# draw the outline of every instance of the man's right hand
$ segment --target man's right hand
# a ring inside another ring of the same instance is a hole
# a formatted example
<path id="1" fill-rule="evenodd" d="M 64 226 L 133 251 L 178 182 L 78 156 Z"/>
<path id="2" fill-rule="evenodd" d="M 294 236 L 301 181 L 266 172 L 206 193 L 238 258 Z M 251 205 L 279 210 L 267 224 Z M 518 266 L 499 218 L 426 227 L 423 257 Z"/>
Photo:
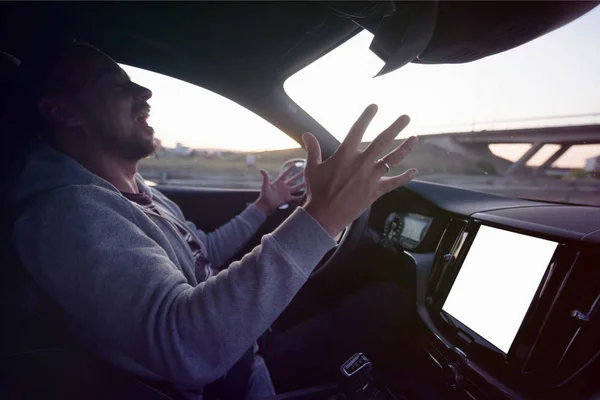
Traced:
<path id="1" fill-rule="evenodd" d="M 302 137 L 307 154 L 307 161 L 305 172 L 307 199 L 304 209 L 333 237 L 343 230 L 347 225 L 357 218 L 379 197 L 411 181 L 417 174 L 417 169 L 410 169 L 399 175 L 391 177 L 384 177 L 387 171 L 386 162 L 391 168 L 396 165 L 418 144 L 418 139 L 414 136 L 407 139 L 400 145 L 382 158 L 383 162 L 378 161 L 382 153 L 388 148 L 399 133 L 408 125 L 410 118 L 404 114 L 389 127 L 377 136 L 363 152 L 359 148 L 363 134 L 377 112 L 377 105 L 370 105 L 365 109 L 333 156 L 323 163 L 321 159 L 321 150 L 317 140 L 311 133 L 305 133 Z"/>

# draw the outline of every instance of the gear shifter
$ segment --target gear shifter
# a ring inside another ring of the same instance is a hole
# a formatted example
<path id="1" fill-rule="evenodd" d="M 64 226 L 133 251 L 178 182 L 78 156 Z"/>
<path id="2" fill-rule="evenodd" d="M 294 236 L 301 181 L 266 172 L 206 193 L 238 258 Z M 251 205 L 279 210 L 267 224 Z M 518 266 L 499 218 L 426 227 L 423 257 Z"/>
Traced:
<path id="1" fill-rule="evenodd" d="M 343 399 L 350 400 L 397 400 L 385 386 L 375 380 L 372 372 L 373 366 L 367 357 L 362 353 L 356 353 L 341 365 L 342 382 L 341 387 L 343 391 L 343 395 L 338 395 L 335 400 Z"/>
<path id="2" fill-rule="evenodd" d="M 370 387 L 372 383 L 372 364 L 363 353 L 356 353 L 345 362 L 342 365 L 340 369 L 343 377 L 343 381 L 342 386 L 347 399 L 350 400 L 365 400 L 370 398 Z"/>

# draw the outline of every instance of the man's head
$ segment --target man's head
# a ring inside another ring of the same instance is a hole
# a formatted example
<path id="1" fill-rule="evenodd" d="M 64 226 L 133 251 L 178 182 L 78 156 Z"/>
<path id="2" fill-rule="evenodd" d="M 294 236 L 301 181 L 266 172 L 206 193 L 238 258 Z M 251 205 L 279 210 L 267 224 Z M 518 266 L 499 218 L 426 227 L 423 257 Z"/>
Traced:
<path id="1" fill-rule="evenodd" d="M 151 91 L 132 82 L 123 69 L 113 60 L 102 52 L 87 44 L 73 43 L 32 63 L 33 67 L 27 74 L 31 79 L 23 84 L 30 86 L 30 96 L 42 117 L 44 135 L 59 147 L 89 151 L 95 151 L 103 155 L 135 161 L 150 155 L 155 149 L 153 130 L 146 122 L 150 108 L 147 102 L 152 95 Z"/>

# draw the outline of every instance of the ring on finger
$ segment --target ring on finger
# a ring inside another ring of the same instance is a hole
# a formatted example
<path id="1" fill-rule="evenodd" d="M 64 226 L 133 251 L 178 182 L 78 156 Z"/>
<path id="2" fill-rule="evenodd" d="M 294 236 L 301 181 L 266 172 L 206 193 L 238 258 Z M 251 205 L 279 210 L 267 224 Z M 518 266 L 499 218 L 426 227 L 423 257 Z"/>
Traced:
<path id="1" fill-rule="evenodd" d="M 376 162 L 382 164 L 386 169 L 386 173 L 390 171 L 391 168 L 389 164 L 382 158 L 381 158 Z"/>

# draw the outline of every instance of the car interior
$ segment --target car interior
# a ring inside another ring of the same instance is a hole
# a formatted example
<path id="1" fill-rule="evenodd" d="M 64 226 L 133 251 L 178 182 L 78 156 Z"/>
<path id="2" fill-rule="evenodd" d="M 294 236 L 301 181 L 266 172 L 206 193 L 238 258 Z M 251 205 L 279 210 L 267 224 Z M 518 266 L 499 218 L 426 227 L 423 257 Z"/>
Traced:
<path id="1" fill-rule="evenodd" d="M 381 197 L 338 238 L 338 246 L 321 262 L 305 286 L 324 284 L 330 297 L 341 298 L 374 282 L 394 282 L 409 291 L 414 318 L 409 322 L 419 330 L 418 340 L 412 345 L 420 355 L 418 362 L 430 385 L 439 387 L 445 398 L 470 399 L 600 399 L 600 267 L 600 207 L 520 199 L 417 180 Z M 599 2 L 491 2 L 393 1 L 337 2 L 191 2 L 58 3 L 0 2 L 0 83 L 2 114 L 10 102 L 5 92 L 21 60 L 55 38 L 72 38 L 93 44 L 121 63 L 168 75 L 216 92 L 256 113 L 300 143 L 302 132 L 311 132 L 319 139 L 324 159 L 332 155 L 341 143 L 289 97 L 282 86 L 287 78 L 365 29 L 376 35 L 370 49 L 386 62 L 380 76 L 411 63 L 437 64 L 466 63 L 512 49 L 571 22 L 596 7 Z M 166 386 L 127 374 L 70 345 L 71 339 L 63 334 L 60 312 L 22 268 L 11 246 L 10 233 L 18 208 L 3 201 L 1 260 L 4 276 L 2 286 L 2 398 L 166 399 L 179 397 Z M 256 198 L 258 190 L 179 187 L 159 184 L 155 187 L 179 205 L 188 219 L 207 232 L 219 227 Z M 401 376 L 378 381 L 370 392 L 348 394 L 348 389 L 365 380 L 371 365 L 364 356 L 348 354 L 350 364 L 339 367 L 348 373 L 338 382 L 277 395 L 274 399 L 329 399 L 333 398 L 414 399 L 427 398 L 427 391 L 403 386 Z M 19 141 L 3 130 L 3 194 L 19 170 L 9 162 Z M 294 204 L 272 215 L 236 258 L 258 245 L 261 236 L 275 229 L 299 204 Z M 288 309 L 273 326 L 275 330 L 306 317 L 300 310 Z"/>

